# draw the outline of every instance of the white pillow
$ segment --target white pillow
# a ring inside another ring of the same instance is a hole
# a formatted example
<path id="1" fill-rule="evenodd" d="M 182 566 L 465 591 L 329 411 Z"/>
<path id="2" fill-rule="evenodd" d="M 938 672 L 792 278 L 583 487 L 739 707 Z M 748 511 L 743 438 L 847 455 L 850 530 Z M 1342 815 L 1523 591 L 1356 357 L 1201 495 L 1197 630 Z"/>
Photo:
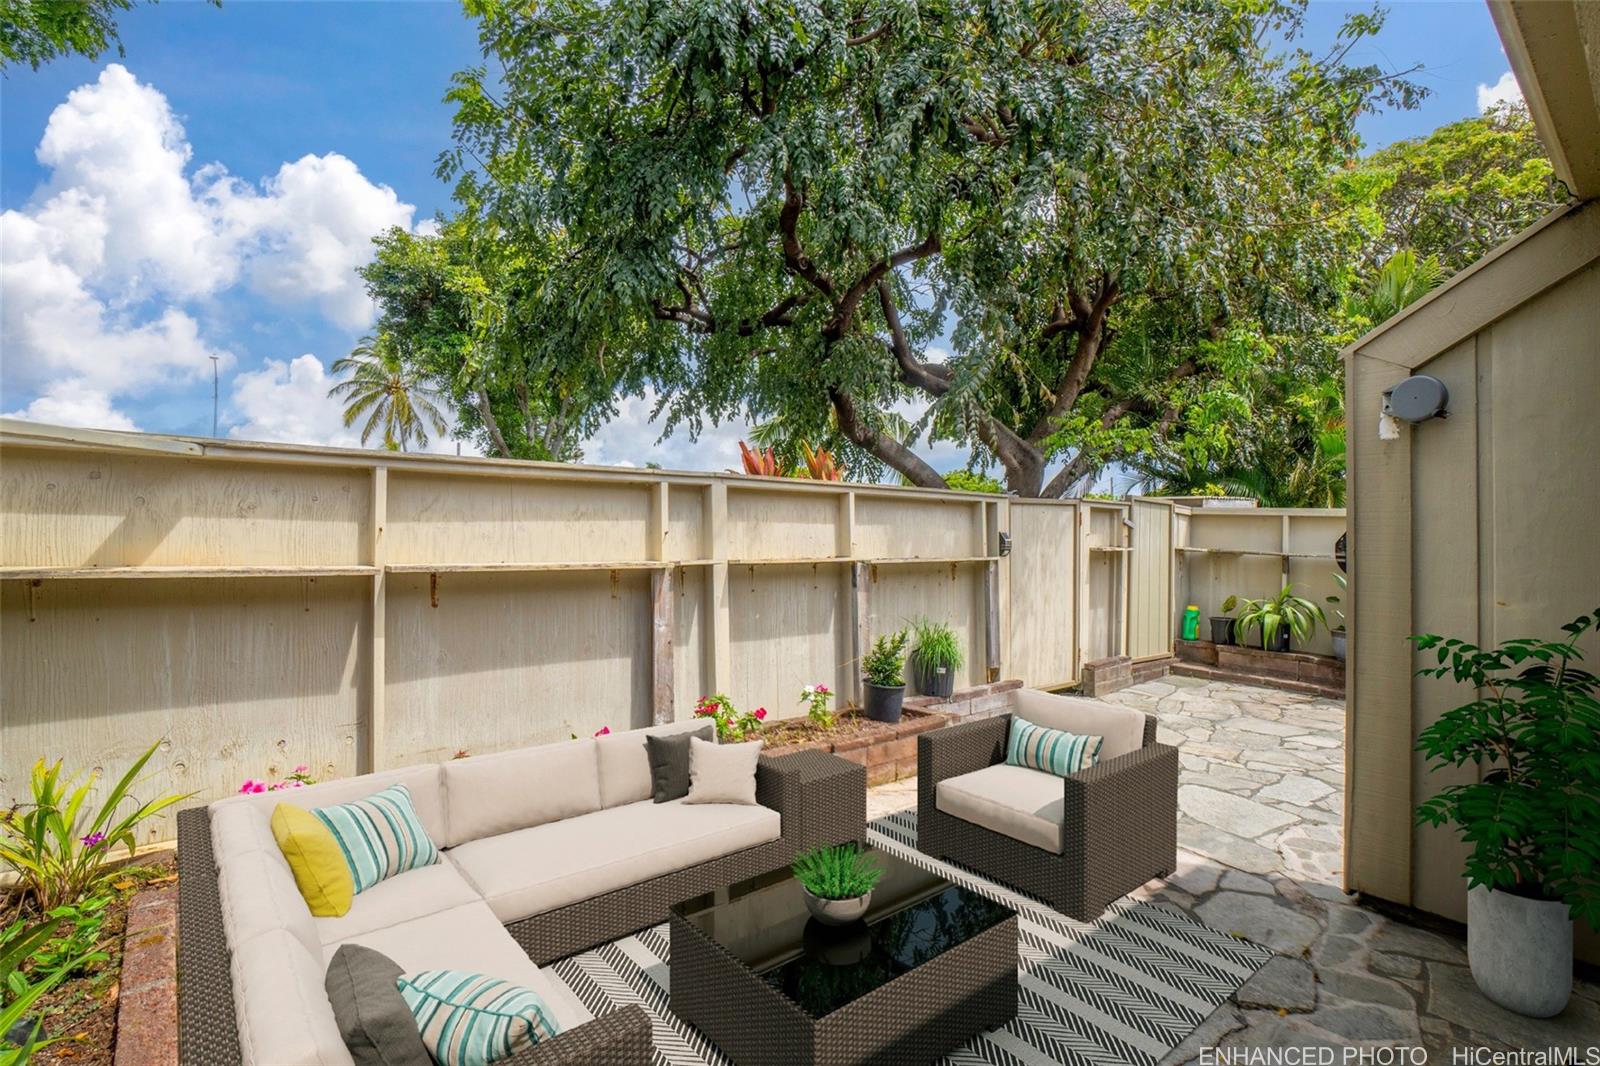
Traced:
<path id="1" fill-rule="evenodd" d="M 690 787 L 683 803 L 719 803 L 756 805 L 756 773 L 759 756 L 763 745 L 761 740 L 735 744 L 717 744 L 693 736 L 690 741 Z"/>

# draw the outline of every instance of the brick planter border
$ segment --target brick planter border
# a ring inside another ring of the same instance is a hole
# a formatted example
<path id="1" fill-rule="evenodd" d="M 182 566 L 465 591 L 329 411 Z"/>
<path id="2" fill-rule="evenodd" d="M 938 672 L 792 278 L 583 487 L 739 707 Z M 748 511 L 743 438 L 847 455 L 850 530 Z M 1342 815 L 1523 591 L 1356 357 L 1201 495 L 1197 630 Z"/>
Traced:
<path id="1" fill-rule="evenodd" d="M 176 947 L 178 892 L 175 884 L 139 892 L 129 902 L 119 983 L 114 1066 L 177 1066 L 177 1014 Z"/>

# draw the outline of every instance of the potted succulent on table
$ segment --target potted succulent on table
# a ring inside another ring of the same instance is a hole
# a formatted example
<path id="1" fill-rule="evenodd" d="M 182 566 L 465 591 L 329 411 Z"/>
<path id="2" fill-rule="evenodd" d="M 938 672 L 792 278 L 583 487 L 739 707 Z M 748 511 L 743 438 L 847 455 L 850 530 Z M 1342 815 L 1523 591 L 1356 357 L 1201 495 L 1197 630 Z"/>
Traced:
<path id="1" fill-rule="evenodd" d="M 1463 869 L 1468 882 L 1468 959 L 1474 981 L 1489 1000 L 1530 1017 L 1551 1017 L 1565 1009 L 1573 987 L 1573 919 L 1600 926 L 1600 702 L 1600 679 L 1575 665 L 1581 658 L 1576 641 L 1600 623 L 1599 608 L 1562 627 L 1566 640 L 1513 639 L 1487 650 L 1460 640 L 1425 634 L 1410 638 L 1420 651 L 1436 651 L 1438 666 L 1419 669 L 1419 676 L 1447 677 L 1478 696 L 1445 714 L 1418 735 L 1417 746 L 1435 769 L 1475 764 L 1480 780 L 1447 786 L 1416 809 L 1419 825 L 1454 825 L 1472 849 Z"/>
<path id="2" fill-rule="evenodd" d="M 952 696 L 956 672 L 963 666 L 964 658 L 958 637 L 948 624 L 933 622 L 924 618 L 913 624 L 914 637 L 910 659 L 917 691 L 923 695 L 945 698 Z"/>
<path id="3" fill-rule="evenodd" d="M 1342 599 L 1342 595 L 1326 596 L 1326 602 L 1333 608 L 1333 612 L 1338 618 L 1339 624 L 1329 629 L 1334 657 L 1343 663 L 1347 659 L 1347 630 L 1345 625 L 1346 617 L 1340 606 Z M 1335 571 L 1332 576 L 1343 594 L 1348 588 L 1347 577 L 1343 572 Z"/>
<path id="4" fill-rule="evenodd" d="M 1302 644 L 1309 640 L 1319 619 L 1326 627 L 1326 617 L 1320 606 L 1307 599 L 1293 594 L 1293 585 L 1285 585 L 1276 596 L 1268 599 L 1248 599 L 1239 604 L 1240 614 L 1237 624 L 1237 633 L 1241 642 L 1252 628 L 1260 630 L 1263 649 L 1284 652 L 1290 651 L 1291 636 Z"/>
<path id="5" fill-rule="evenodd" d="M 904 668 L 905 651 L 909 638 L 907 631 L 903 629 L 892 633 L 879 636 L 863 660 L 863 672 L 866 692 L 865 711 L 869 718 L 886 723 L 899 722 L 905 689 Z"/>
<path id="6" fill-rule="evenodd" d="M 802 889 L 807 909 L 816 920 L 827 925 L 846 925 L 860 919 L 869 907 L 873 889 L 883 875 L 883 869 L 868 858 L 854 842 L 820 847 L 799 854 L 792 863 L 792 872 Z"/>

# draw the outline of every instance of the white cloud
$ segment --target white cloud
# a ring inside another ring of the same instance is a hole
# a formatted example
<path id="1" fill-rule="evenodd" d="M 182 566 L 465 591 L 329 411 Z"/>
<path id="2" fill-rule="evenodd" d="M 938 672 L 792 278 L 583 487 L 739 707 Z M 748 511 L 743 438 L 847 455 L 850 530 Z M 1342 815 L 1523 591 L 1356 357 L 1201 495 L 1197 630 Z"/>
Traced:
<path id="1" fill-rule="evenodd" d="M 1493 86 L 1479 82 L 1476 91 L 1478 112 L 1484 113 L 1497 106 L 1508 104 L 1522 104 L 1524 99 L 1522 92 L 1512 72 L 1507 69 Z"/>
<path id="2" fill-rule="evenodd" d="M 670 470 L 721 471 L 741 469 L 737 441 L 749 438 L 751 423 L 742 420 L 704 427 L 697 440 L 690 441 L 688 430 L 680 428 L 658 444 L 663 425 L 650 417 L 659 399 L 654 390 L 647 389 L 644 397 L 624 397 L 618 401 L 616 415 L 593 435 L 584 445 L 584 461 L 592 464 L 642 468 L 648 461 Z"/>
<path id="3" fill-rule="evenodd" d="M 209 374 L 213 355 L 228 369 L 236 361 L 229 351 L 207 342 L 185 304 L 245 283 L 276 303 L 314 305 L 332 323 L 355 330 L 370 325 L 374 311 L 355 269 L 371 257 L 371 237 L 390 226 L 410 227 L 414 209 L 388 187 L 371 183 L 341 154 L 309 155 L 284 165 L 257 188 L 214 163 L 190 171 L 193 151 L 165 96 L 113 63 L 92 83 L 78 87 L 51 113 L 36 156 L 52 173 L 24 209 L 0 214 L 0 345 L 7 393 L 33 396 L 23 411 L 29 417 L 127 429 L 134 422 L 115 405 L 159 385 L 197 379 Z"/>

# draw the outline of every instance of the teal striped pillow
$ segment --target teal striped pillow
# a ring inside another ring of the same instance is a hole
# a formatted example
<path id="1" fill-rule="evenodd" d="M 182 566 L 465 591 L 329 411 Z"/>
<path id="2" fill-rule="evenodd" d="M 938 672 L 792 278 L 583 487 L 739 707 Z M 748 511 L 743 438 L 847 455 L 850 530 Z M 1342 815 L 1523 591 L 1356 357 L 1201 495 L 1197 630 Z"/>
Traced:
<path id="1" fill-rule="evenodd" d="M 395 983 L 415 1018 L 423 1042 L 435 1061 L 443 1066 L 481 1066 L 518 1053 L 561 1032 L 544 1000 L 534 992 L 498 978 L 449 970 L 436 970 L 403 975 Z"/>
<path id="2" fill-rule="evenodd" d="M 439 861 L 438 851 L 418 819 L 406 785 L 395 784 L 359 801 L 314 809 L 312 813 L 328 827 L 341 849 L 352 873 L 355 893 L 359 893 L 387 878 L 410 870 L 432 865 Z"/>
<path id="3" fill-rule="evenodd" d="M 1097 763 L 1103 738 L 1099 736 L 1083 736 L 1038 725 L 1013 714 L 1009 729 L 1006 758 L 1008 764 L 1039 770 L 1065 777 L 1091 767 Z"/>

